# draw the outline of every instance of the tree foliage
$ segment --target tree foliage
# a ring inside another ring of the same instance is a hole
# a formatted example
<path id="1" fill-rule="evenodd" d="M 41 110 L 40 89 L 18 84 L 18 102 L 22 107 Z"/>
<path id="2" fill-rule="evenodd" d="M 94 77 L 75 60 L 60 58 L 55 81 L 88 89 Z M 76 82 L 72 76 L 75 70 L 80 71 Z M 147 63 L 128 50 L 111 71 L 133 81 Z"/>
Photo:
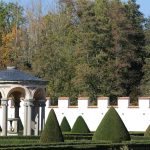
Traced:
<path id="1" fill-rule="evenodd" d="M 2 1 L 0 3 L 0 61 L 1 69 L 5 68 L 8 65 L 17 65 L 19 68 L 27 70 L 39 77 L 41 77 L 49 81 L 47 93 L 53 101 L 60 96 L 69 96 L 72 100 L 79 96 L 88 96 L 92 99 L 96 99 L 97 96 L 109 96 L 112 100 L 119 96 L 130 96 L 132 100 L 136 100 L 138 96 L 142 94 L 147 95 L 149 94 L 149 56 L 149 43 L 150 39 L 149 32 L 149 18 L 145 25 L 145 19 L 142 13 L 140 12 L 139 7 L 135 0 L 128 0 L 127 2 L 123 2 L 120 0 L 97 0 L 93 1 L 89 0 L 59 0 L 57 10 L 56 12 L 49 11 L 42 13 L 42 0 L 37 0 L 36 3 L 32 0 L 30 7 L 24 9 L 17 3 L 6 3 Z"/>
<path id="2" fill-rule="evenodd" d="M 140 87 L 141 91 L 141 95 L 148 96 L 150 95 L 150 85 L 149 87 L 150 83 L 150 19 L 149 17 L 146 21 L 145 30 L 144 29 L 145 35 L 145 43 L 146 41 L 145 47 L 146 53 L 146 57 L 144 61 L 145 62 L 143 68 L 143 73 L 144 75 L 142 79 Z"/>

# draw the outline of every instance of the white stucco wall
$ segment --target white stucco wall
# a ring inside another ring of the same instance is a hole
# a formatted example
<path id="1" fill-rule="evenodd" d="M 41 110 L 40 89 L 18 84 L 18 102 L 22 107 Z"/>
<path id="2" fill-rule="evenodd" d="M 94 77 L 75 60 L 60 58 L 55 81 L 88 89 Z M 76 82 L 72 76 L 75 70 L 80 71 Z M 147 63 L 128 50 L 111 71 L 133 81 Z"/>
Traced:
<path id="1" fill-rule="evenodd" d="M 46 101 L 45 115 L 46 119 L 49 113 L 49 112 L 52 108 L 54 109 L 59 122 L 60 124 L 62 120 L 65 115 L 67 119 L 71 127 L 72 127 L 77 117 L 81 115 L 85 120 L 88 126 L 91 131 L 95 131 L 105 114 L 109 108 L 109 101 L 108 97 L 99 97 L 97 102 L 97 106 L 89 106 L 89 102 L 87 97 L 80 97 L 78 100 L 78 106 L 70 106 L 70 103 L 67 97 L 63 97 L 58 100 L 58 106 L 51 106 L 49 100 Z M 130 106 L 129 103 L 129 98 L 127 97 L 121 97 L 119 98 L 118 99 L 118 104 L 115 108 L 117 112 L 118 112 L 124 123 L 129 131 L 145 131 L 148 126 L 150 123 L 150 98 L 148 97 L 143 97 L 139 98 L 138 102 L 138 106 Z M 24 116 L 24 106 L 23 101 L 21 101 L 20 106 L 20 117 L 23 124 Z M 9 118 L 13 117 L 14 108 L 9 105 L 8 108 L 8 116 Z M 0 106 L 0 118 L 2 118 L 2 110 Z M 0 126 L 2 123 L 2 119 L 0 119 Z M 111 127 L 111 122 L 110 125 Z"/>
<path id="2" fill-rule="evenodd" d="M 97 106 L 89 106 L 88 98 L 87 97 L 83 98 L 83 97 L 78 99 L 78 106 L 75 107 L 69 106 L 69 102 L 68 98 L 62 98 L 58 99 L 58 107 L 49 106 L 49 108 L 47 104 L 46 111 L 46 117 L 47 117 L 50 110 L 50 109 L 54 109 L 58 119 L 58 120 L 60 124 L 62 120 L 65 115 L 71 127 L 72 127 L 76 119 L 79 115 L 82 115 L 91 131 L 95 131 L 108 109 L 110 108 L 109 103 L 109 98 L 107 97 L 99 97 L 97 102 Z M 116 110 L 122 119 L 124 123 L 129 131 L 145 131 L 148 126 L 150 123 L 150 98 L 148 97 L 140 97 L 138 101 L 138 106 L 130 106 L 129 103 L 130 101 L 128 97 L 122 97 L 118 98 L 118 105 L 114 106 Z"/>

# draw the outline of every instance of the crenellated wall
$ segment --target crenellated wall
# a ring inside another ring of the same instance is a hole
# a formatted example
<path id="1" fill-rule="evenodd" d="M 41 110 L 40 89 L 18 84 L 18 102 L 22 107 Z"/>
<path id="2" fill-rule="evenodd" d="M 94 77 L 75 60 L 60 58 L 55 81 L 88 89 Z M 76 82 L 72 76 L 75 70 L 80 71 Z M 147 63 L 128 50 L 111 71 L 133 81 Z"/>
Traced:
<path id="1" fill-rule="evenodd" d="M 71 126 L 72 127 L 77 117 L 80 115 L 84 118 L 91 131 L 95 131 L 100 122 L 109 108 L 110 108 L 109 103 L 109 98 L 107 97 L 98 97 L 96 106 L 90 106 L 89 103 L 88 97 L 79 97 L 78 100 L 78 105 L 76 106 L 70 106 L 70 102 L 68 97 L 60 97 L 58 101 L 58 106 L 51 106 L 50 104 L 50 100 L 46 100 L 46 116 L 47 118 L 49 112 L 52 107 L 55 111 L 59 122 L 61 123 L 63 117 L 66 116 Z M 150 97 L 139 97 L 138 102 L 138 106 L 131 106 L 130 103 L 130 98 L 128 97 L 120 97 L 119 96 L 118 101 L 116 106 L 114 106 L 116 110 L 119 114 L 126 126 L 129 131 L 145 131 L 148 126 L 150 123 Z"/>
<path id="2" fill-rule="evenodd" d="M 79 115 L 83 116 L 88 126 L 91 131 L 95 131 L 104 116 L 107 111 L 111 106 L 109 104 L 109 98 L 107 97 L 98 97 L 97 101 L 97 105 L 91 107 L 88 99 L 90 98 L 86 97 L 79 97 L 78 100 L 78 105 L 76 106 L 72 106 L 70 105 L 70 101 L 68 97 L 60 97 L 58 101 L 58 106 L 52 106 L 49 98 L 48 97 L 46 101 L 45 112 L 45 117 L 46 119 L 49 113 L 49 112 L 52 108 L 54 109 L 58 119 L 58 120 L 60 124 L 62 120 L 65 115 L 67 119 L 72 127 L 76 119 Z M 129 131 L 145 131 L 148 126 L 150 123 L 150 97 L 140 97 L 138 100 L 138 106 L 131 106 L 129 97 L 120 97 L 119 96 L 118 101 L 116 106 L 113 106 L 119 114 L 126 126 Z M 9 100 L 8 103 L 8 118 L 13 118 L 15 109 L 11 105 L 11 100 Z M 23 123 L 24 121 L 24 102 L 22 99 L 20 103 L 19 115 L 22 121 Z M 2 109 L 0 109 L 0 118 L 2 118 Z M 2 123 L 2 119 L 0 119 L 0 126 Z M 111 127 L 111 123 L 110 121 L 110 125 Z"/>

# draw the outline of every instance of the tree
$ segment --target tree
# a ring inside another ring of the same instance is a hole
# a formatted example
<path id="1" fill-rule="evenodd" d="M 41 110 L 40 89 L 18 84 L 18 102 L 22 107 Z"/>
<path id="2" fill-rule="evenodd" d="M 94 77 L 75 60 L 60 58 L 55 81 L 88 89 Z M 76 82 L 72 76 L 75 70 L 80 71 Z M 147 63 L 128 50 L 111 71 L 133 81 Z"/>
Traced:
<path id="1" fill-rule="evenodd" d="M 129 61 L 129 66 L 126 73 L 124 73 L 124 79 L 126 78 L 124 85 L 126 89 L 126 95 L 131 97 L 132 100 L 135 100 L 140 93 L 139 88 L 140 83 L 143 76 L 142 68 L 144 63 L 144 61 L 146 54 L 144 49 L 145 43 L 145 37 L 143 27 L 144 19 L 143 15 L 139 10 L 139 5 L 137 5 L 135 0 L 129 0 L 127 4 L 125 4 L 126 10 L 127 11 L 126 15 L 128 19 L 129 24 L 130 24 L 128 32 L 128 36 L 127 40 L 129 41 L 128 48 L 130 50 L 131 54 L 130 53 L 131 58 Z"/>
<path id="2" fill-rule="evenodd" d="M 108 73 L 111 69 L 108 61 L 108 50 L 111 49 L 112 45 L 111 27 L 109 22 L 107 2 L 105 1 L 96 1 L 95 3 L 90 1 L 78 1 L 77 6 L 77 14 L 79 19 L 79 23 L 77 24 L 78 36 L 77 34 L 76 54 L 78 63 L 76 67 L 76 82 L 79 86 L 78 88 L 80 92 L 80 95 L 87 95 L 91 97 L 96 97 L 99 95 L 105 95 L 111 92 L 106 90 L 113 85 L 109 85 L 107 80 L 111 80 L 111 78 Z"/>
<path id="3" fill-rule="evenodd" d="M 58 122 L 57 118 L 53 109 L 52 108 L 48 116 L 46 123 L 44 127 L 44 131 L 43 129 L 40 139 L 41 144 L 42 143 L 46 143 L 59 142 L 63 142 L 64 140 L 63 141 L 63 136 Z"/>
<path id="4" fill-rule="evenodd" d="M 82 116 L 79 116 L 76 120 L 71 130 L 71 133 L 90 133 L 90 131 L 87 125 Z"/>
<path id="5" fill-rule="evenodd" d="M 66 117 L 64 117 L 61 123 L 60 127 L 62 132 L 70 132 L 71 130 L 71 128 L 68 121 Z"/>
<path id="6" fill-rule="evenodd" d="M 112 106 L 105 115 L 95 132 L 92 139 L 93 141 L 97 141 L 102 140 L 106 141 L 106 140 L 114 142 L 118 142 L 130 140 L 130 136 L 123 122 L 117 112 Z"/>
<path id="7" fill-rule="evenodd" d="M 0 64 L 1 62 L 1 68 L 3 68 L 7 66 L 8 65 L 17 65 L 20 60 L 18 59 L 21 53 L 20 54 L 21 40 L 21 27 L 24 23 L 25 20 L 23 16 L 23 8 L 16 3 L 17 4 L 11 3 L 5 3 L 1 1 L 0 4 L 0 49 L 1 59 Z"/>
<path id="8" fill-rule="evenodd" d="M 43 30 L 39 41 L 37 50 L 33 60 L 33 69 L 36 75 L 42 77 L 49 80 L 48 91 L 50 94 L 51 99 L 53 99 L 62 95 L 70 96 L 74 95 L 75 91 L 72 79 L 74 76 L 75 69 L 74 71 L 75 63 L 74 52 L 72 48 L 74 47 L 73 40 L 74 42 L 73 26 L 71 23 L 71 19 L 63 13 L 59 14 L 54 14 L 50 13 L 42 19 L 45 21 L 46 26 Z"/>
<path id="9" fill-rule="evenodd" d="M 143 68 L 143 73 L 144 75 L 141 81 L 141 85 L 140 88 L 142 97 L 143 95 L 145 96 L 149 96 L 150 94 L 150 85 L 149 87 L 150 81 L 150 18 L 148 18 L 145 25 L 145 31 L 144 29 L 145 33 L 145 39 L 146 43 L 145 45 L 146 55 L 145 62 Z"/>

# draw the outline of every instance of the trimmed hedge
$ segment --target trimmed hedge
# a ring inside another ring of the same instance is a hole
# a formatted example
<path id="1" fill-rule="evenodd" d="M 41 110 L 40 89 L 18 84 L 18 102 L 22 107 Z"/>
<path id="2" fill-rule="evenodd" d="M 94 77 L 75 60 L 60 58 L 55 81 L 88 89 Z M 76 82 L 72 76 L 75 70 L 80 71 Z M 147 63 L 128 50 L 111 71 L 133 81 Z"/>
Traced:
<path id="1" fill-rule="evenodd" d="M 66 117 L 64 117 L 61 123 L 60 127 L 63 133 L 64 132 L 70 132 L 71 130 L 71 128 L 68 121 Z"/>
<path id="2" fill-rule="evenodd" d="M 82 116 L 79 116 L 76 120 L 71 131 L 71 133 L 90 133 L 90 131 L 87 125 Z"/>
<path id="3" fill-rule="evenodd" d="M 40 142 L 43 143 L 59 142 L 63 142 L 64 141 L 62 133 L 58 122 L 57 118 L 53 109 L 52 108 L 48 116 L 46 123 L 44 127 L 44 131 L 43 129 L 40 139 Z"/>
<path id="4" fill-rule="evenodd" d="M 129 133 L 126 128 L 123 122 L 120 117 L 116 111 L 113 107 L 111 107 L 106 114 L 102 120 L 96 131 L 93 136 L 92 140 L 95 141 L 102 140 L 106 140 L 114 142 L 118 142 L 130 140 L 130 136 Z"/>
<path id="5" fill-rule="evenodd" d="M 23 135 L 19 136 L 15 135 L 17 136 L 0 136 L 0 140 L 6 139 L 5 140 L 14 139 L 18 139 L 19 140 L 24 139 L 31 140 L 29 139 L 33 140 L 40 139 L 40 136 L 32 136 L 34 135 L 30 136 L 21 136 Z"/>
<path id="6" fill-rule="evenodd" d="M 81 150 L 85 149 L 94 150 L 118 150 L 125 149 L 142 150 L 149 150 L 150 148 L 150 142 L 145 143 L 137 141 L 127 141 L 120 143 L 111 143 L 111 141 L 100 141 L 96 142 L 90 141 L 85 141 L 81 140 L 83 141 L 73 141 L 50 143 L 44 144 L 46 143 L 38 143 L 26 144 L 28 143 L 20 144 L 15 144 L 17 145 L 12 144 L 4 145 L 0 145 L 0 149 L 9 149 L 7 150 L 14 149 L 21 149 L 19 150 L 28 149 L 39 149 L 39 150 L 43 149 L 60 150 L 71 150 L 76 149 Z"/>
<path id="7" fill-rule="evenodd" d="M 144 134 L 144 137 L 150 137 L 150 125 L 149 125 Z"/>
<path id="8" fill-rule="evenodd" d="M 31 150 L 31 149 L 34 150 L 48 149 L 53 150 L 77 150 L 75 149 L 81 150 L 85 149 L 92 150 L 119 150 L 124 149 L 141 150 L 149 150 L 150 148 L 150 144 L 126 144 L 128 145 L 124 144 L 102 144 L 80 143 L 81 144 L 71 145 L 37 145 L 25 146 L 21 146 L 15 147 L 17 146 L 5 147 L 5 148 L 3 147 L 2 149 L 7 149 L 9 150 L 11 149 L 24 150 L 22 149 Z"/>

